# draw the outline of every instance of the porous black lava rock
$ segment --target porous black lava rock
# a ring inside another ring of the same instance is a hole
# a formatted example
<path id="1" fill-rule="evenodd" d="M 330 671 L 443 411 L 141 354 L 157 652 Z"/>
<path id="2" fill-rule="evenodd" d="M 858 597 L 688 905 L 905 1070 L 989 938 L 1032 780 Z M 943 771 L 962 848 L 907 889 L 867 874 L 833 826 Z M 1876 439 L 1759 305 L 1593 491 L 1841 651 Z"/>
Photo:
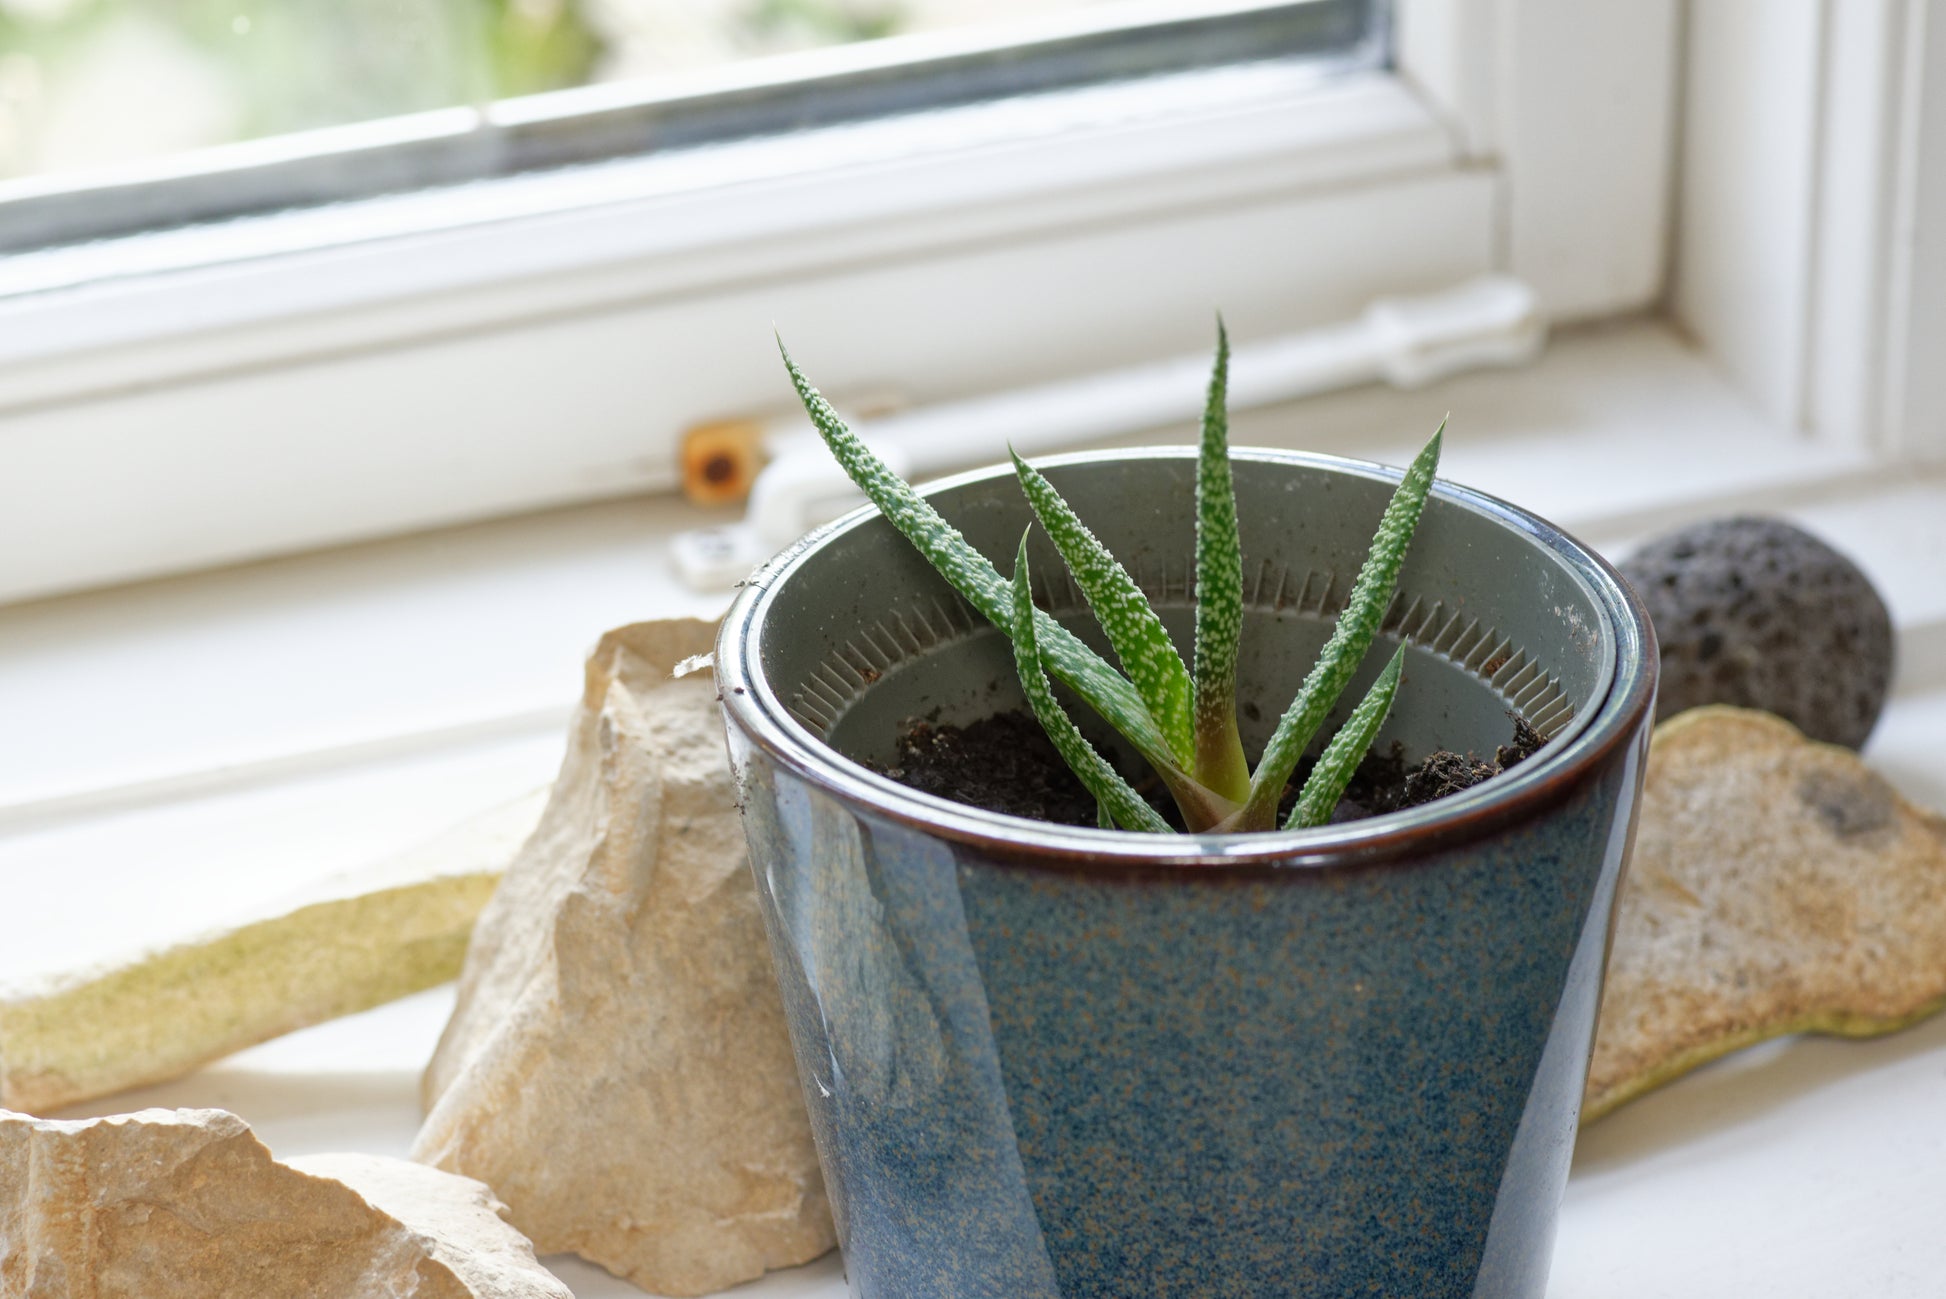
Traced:
<path id="1" fill-rule="evenodd" d="M 1813 738 L 1858 748 L 1869 735 L 1883 707 L 1893 669 L 1893 632 L 1885 603 L 1863 571 L 1819 539 L 1779 519 L 1738 517 L 1690 526 L 1647 543 L 1619 567 L 1645 602 L 1660 643 L 1662 671 L 1657 719 L 1713 702 L 1764 710 L 1785 718 Z"/>

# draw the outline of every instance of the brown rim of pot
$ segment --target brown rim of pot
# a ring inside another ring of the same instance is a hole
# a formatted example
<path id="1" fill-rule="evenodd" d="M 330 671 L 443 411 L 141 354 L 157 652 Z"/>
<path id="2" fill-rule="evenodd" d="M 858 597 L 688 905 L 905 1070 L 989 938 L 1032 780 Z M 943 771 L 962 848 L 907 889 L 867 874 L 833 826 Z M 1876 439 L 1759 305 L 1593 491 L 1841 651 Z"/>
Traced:
<path id="1" fill-rule="evenodd" d="M 1025 864 L 1129 868 L 1310 868 L 1395 861 L 1466 843 L 1560 803 L 1629 742 L 1653 707 L 1658 668 L 1655 638 L 1645 611 L 1626 582 L 1606 560 L 1545 520 L 1497 498 L 1439 479 L 1432 494 L 1464 509 L 1488 516 L 1563 558 L 1597 596 L 1609 656 L 1600 704 L 1582 708 L 1541 753 L 1491 781 L 1425 805 L 1342 824 L 1295 831 L 1164 835 L 1057 825 L 997 813 L 920 792 L 870 771 L 837 752 L 794 719 L 761 675 L 750 674 L 771 591 L 813 558 L 832 538 L 879 517 L 869 503 L 812 532 L 754 572 L 727 613 L 716 644 L 715 670 L 723 704 L 731 720 L 775 762 L 858 811 Z M 1258 448 L 1235 448 L 1232 458 L 1318 467 L 1398 482 L 1403 471 L 1359 459 Z M 1054 466 L 1128 459 L 1195 457 L 1194 447 L 1152 447 L 1052 456 L 1036 463 Z M 925 484 L 926 495 L 1013 470 L 998 465 Z"/>

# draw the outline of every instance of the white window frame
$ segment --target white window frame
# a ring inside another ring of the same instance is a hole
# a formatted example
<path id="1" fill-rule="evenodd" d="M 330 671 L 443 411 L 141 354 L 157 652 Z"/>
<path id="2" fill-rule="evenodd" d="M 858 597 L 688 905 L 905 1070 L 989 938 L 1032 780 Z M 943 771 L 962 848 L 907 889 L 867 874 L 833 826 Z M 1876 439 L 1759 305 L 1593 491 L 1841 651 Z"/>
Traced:
<path id="1" fill-rule="evenodd" d="M 802 141 L 759 141 L 557 175 L 519 178 L 14 258 L 0 267 L 0 600 L 19 599 L 494 515 L 673 486 L 679 433 L 691 423 L 775 407 L 782 394 L 765 330 L 775 321 L 827 389 L 926 401 L 1197 349 L 1218 306 L 1240 334 L 1267 334 L 1343 319 L 1380 294 L 1436 291 L 1490 269 L 1521 275 L 1561 321 L 1638 310 L 1658 300 L 1665 280 L 1678 29 L 1676 0 L 1399 0 L 1396 70 L 1330 80 L 1270 71 L 1238 79 L 1186 73 L 1170 87 L 1107 87 L 827 130 L 814 154 Z"/>
<path id="2" fill-rule="evenodd" d="M 1946 5 L 1934 0 L 1710 0 L 1689 8 L 1679 238 L 1672 305 L 1678 318 L 1758 407 L 1779 426 L 1898 461 L 1946 460 L 1946 456 L 1946 220 Z"/>

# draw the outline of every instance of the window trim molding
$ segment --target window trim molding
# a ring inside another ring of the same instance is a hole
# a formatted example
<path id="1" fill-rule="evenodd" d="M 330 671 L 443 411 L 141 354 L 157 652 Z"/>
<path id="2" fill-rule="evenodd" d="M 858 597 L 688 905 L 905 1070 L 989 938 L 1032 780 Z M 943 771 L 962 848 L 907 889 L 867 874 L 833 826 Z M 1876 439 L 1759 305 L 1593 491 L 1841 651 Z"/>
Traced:
<path id="1" fill-rule="evenodd" d="M 1946 353 L 1946 138 L 1946 23 L 1930 0 L 1795 0 L 1785 4 L 1691 5 L 1686 24 L 1686 144 L 1682 167 L 1682 208 L 1673 304 L 1678 317 L 1757 406 L 1782 426 L 1894 459 L 1946 459 L 1946 376 L 1930 359 Z"/>
<path id="2" fill-rule="evenodd" d="M 694 296 L 830 271 L 871 257 L 910 257 L 1099 223 L 1150 220 L 1175 210 L 1361 185 L 1455 168 L 1457 161 L 1441 124 L 1396 78 L 1376 73 L 1321 79 L 1308 68 L 1253 68 L 1246 84 L 1211 100 L 1208 73 L 1187 73 L 1165 85 L 1094 87 L 1039 104 L 1007 102 L 672 155 L 651 156 L 579 174 L 508 178 L 460 192 L 441 190 L 18 256 L 0 264 L 0 413 L 142 384 L 181 383 L 199 377 L 680 295 Z M 801 165 L 806 153 L 833 160 L 813 171 Z"/>
<path id="3" fill-rule="evenodd" d="M 1675 165 L 1680 7 L 1678 0 L 1562 4 L 1548 0 L 1399 0 L 1395 39 L 1401 71 L 1443 117 L 1469 164 L 1493 169 L 1501 182 L 1499 266 L 1531 285 L 1556 321 L 1606 316 L 1650 307 L 1661 299 L 1666 287 Z"/>
<path id="4" fill-rule="evenodd" d="M 1937 6 L 1906 0 L 1904 37 L 1907 58 L 1903 72 L 1896 153 L 1899 169 L 1894 183 L 1889 264 L 1884 277 L 1890 287 L 1883 384 L 1884 410 L 1878 421 L 1884 446 L 1894 454 L 1916 459 L 1946 460 L 1946 373 L 1936 360 L 1946 354 L 1946 233 L 1946 17 Z"/>

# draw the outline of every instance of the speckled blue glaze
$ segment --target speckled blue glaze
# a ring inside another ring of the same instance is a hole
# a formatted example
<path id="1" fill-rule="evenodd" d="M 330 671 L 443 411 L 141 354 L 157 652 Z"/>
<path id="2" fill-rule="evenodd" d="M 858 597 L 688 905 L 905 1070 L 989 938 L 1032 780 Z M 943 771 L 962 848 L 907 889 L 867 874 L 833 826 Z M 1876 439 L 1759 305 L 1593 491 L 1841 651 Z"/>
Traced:
<path id="1" fill-rule="evenodd" d="M 717 655 L 745 821 L 802 1081 L 855 1294 L 870 1299 L 1126 1299 L 1136 1296 L 1542 1296 L 1592 1039 L 1613 903 L 1628 853 L 1654 689 L 1646 625 L 1623 608 L 1624 661 L 1587 732 L 1499 797 L 1387 829 L 1384 817 L 1353 833 L 1186 838 L 1123 853 L 1098 847 L 1142 838 L 1065 832 L 994 834 L 933 813 L 841 760 L 779 737 L 730 642 L 741 626 L 733 613 Z"/>

